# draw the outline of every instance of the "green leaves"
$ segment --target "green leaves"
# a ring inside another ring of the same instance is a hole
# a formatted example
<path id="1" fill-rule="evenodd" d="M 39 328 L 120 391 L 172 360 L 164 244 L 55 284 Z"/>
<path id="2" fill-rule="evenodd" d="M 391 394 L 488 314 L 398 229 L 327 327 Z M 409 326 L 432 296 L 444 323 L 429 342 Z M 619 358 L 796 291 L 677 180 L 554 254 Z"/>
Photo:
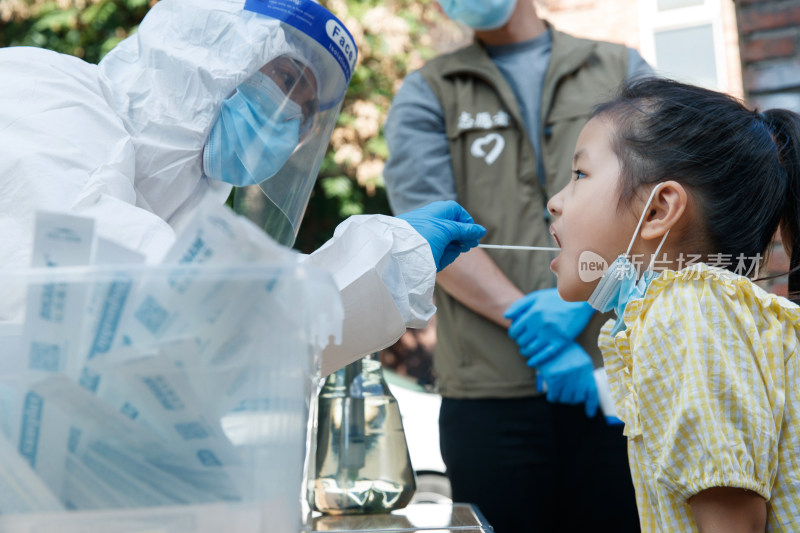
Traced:
<path id="1" fill-rule="evenodd" d="M 363 206 L 360 197 L 352 180 L 346 176 L 339 176 L 324 179 L 320 181 L 320 185 L 325 194 L 326 198 L 339 202 L 339 213 L 344 217 L 363 213 Z"/>
<path id="2" fill-rule="evenodd" d="M 149 8 L 148 0 L 70 0 L 59 2 L 28 0 L 12 3 L 7 0 L 0 0 L 0 11 L 10 12 L 10 20 L 0 26 L 0 46 L 37 46 L 80 57 L 91 63 L 96 63 L 121 40 L 133 33 Z"/>

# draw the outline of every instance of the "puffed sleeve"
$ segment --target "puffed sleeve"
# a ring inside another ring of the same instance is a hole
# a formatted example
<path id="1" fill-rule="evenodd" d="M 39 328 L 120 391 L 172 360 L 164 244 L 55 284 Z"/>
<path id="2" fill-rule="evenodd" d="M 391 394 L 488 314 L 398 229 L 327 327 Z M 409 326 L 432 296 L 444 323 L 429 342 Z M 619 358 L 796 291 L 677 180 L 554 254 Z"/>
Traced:
<path id="1" fill-rule="evenodd" d="M 768 500 L 777 469 L 777 454 L 784 400 L 781 374 L 783 355 L 779 326 L 758 319 L 752 295 L 734 286 L 709 279 L 678 280 L 660 284 L 649 298 L 649 309 L 637 315 L 637 302 L 626 311 L 626 323 L 630 320 L 631 353 L 635 355 L 632 377 L 638 400 L 638 414 L 642 429 L 642 444 L 651 460 L 656 482 L 668 492 L 685 500 L 710 487 L 734 487 L 752 490 Z"/>

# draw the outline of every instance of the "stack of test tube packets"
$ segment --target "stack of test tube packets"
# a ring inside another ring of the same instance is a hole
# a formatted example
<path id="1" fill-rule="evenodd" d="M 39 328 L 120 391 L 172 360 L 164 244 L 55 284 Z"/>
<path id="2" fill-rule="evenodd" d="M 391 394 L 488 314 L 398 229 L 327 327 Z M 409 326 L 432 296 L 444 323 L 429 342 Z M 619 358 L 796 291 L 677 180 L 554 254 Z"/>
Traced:
<path id="1" fill-rule="evenodd" d="M 311 287 L 303 269 L 300 255 L 271 241 L 262 231 L 224 207 L 203 207 L 181 233 L 159 265 L 137 268 L 145 259 L 134 251 L 95 235 L 93 220 L 56 213 L 40 213 L 37 219 L 32 276 L 0 290 L 12 302 L 18 299 L 19 321 L 0 340 L 0 514 L 119 509 L 223 502 L 230 504 L 277 499 L 299 502 L 308 434 L 309 398 L 315 393 L 317 355 L 330 336 L 340 335 L 341 310 L 334 284 L 325 278 Z M 308 334 L 309 309 L 315 309 L 313 331 Z M 47 272 L 69 273 L 48 278 Z M 236 268 L 248 264 L 259 269 Z"/>

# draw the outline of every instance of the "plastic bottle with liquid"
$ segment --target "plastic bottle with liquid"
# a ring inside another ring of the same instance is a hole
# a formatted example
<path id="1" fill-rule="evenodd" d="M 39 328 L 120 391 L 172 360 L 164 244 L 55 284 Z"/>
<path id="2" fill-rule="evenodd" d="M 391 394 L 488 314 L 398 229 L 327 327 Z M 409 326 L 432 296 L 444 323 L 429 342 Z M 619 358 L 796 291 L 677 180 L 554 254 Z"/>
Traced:
<path id="1" fill-rule="evenodd" d="M 416 484 L 397 402 L 384 379 L 378 354 L 371 354 L 328 376 L 319 395 L 316 461 L 316 473 L 313 484 L 313 508 L 323 513 L 334 514 L 385 513 L 407 506 L 416 489 Z"/>

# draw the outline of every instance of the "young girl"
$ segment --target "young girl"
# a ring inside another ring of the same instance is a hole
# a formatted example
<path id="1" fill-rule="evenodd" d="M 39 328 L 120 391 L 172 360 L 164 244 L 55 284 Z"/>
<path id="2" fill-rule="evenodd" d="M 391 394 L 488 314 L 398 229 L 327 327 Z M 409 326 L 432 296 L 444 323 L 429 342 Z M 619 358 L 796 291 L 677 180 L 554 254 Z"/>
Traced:
<path id="1" fill-rule="evenodd" d="M 618 319 L 605 327 L 600 342 L 618 415 L 624 422 L 643 532 L 740 531 L 800 532 L 800 308 L 788 300 L 766 292 L 750 281 L 778 229 L 791 259 L 789 291 L 800 289 L 800 227 L 800 116 L 782 109 L 756 113 L 727 95 L 666 80 L 648 79 L 626 86 L 619 97 L 599 107 L 578 138 L 571 183 L 548 202 L 554 220 L 551 230 L 562 251 L 550 266 L 558 276 L 558 292 L 567 301 L 587 300 L 600 311 L 616 310 Z M 598 281 L 591 264 L 611 264 Z"/>

